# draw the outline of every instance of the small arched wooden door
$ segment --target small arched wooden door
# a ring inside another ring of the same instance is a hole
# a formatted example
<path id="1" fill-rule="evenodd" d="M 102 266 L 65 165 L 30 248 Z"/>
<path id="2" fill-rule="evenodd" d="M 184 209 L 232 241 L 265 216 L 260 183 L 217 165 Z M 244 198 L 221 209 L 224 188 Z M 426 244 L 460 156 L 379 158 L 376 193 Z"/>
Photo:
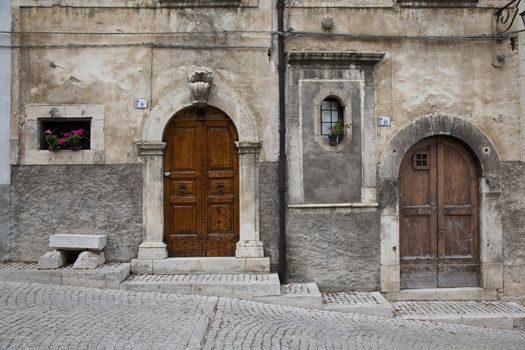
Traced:
<path id="1" fill-rule="evenodd" d="M 196 112 L 191 108 L 181 111 L 171 120 L 166 129 L 164 139 L 167 144 L 164 157 L 164 239 L 168 247 L 168 256 L 234 256 L 237 241 L 239 237 L 239 158 L 235 141 L 239 140 L 234 124 L 224 113 L 217 109 L 209 107 L 204 111 Z"/>
<path id="2" fill-rule="evenodd" d="M 461 143 L 445 137 L 432 137 L 420 141 L 409 150 L 402 161 L 400 171 L 400 252 L 401 288 L 422 288 L 478 286 L 479 282 L 478 211 L 478 174 L 475 162 L 471 155 Z"/>

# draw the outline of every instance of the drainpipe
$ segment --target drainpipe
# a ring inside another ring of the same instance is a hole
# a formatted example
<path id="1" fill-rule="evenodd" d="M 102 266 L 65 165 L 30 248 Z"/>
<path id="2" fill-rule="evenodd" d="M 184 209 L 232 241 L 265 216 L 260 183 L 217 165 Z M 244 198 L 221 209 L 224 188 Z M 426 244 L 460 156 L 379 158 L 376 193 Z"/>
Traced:
<path id="1" fill-rule="evenodd" d="M 286 150 L 285 146 L 286 138 L 285 92 L 285 71 L 284 42 L 284 26 L 283 22 L 284 16 L 284 0 L 277 0 L 278 38 L 278 73 L 279 95 L 279 152 L 278 175 L 279 211 L 279 259 L 278 272 L 281 283 L 286 283 L 287 264 L 286 255 L 286 165 Z"/>

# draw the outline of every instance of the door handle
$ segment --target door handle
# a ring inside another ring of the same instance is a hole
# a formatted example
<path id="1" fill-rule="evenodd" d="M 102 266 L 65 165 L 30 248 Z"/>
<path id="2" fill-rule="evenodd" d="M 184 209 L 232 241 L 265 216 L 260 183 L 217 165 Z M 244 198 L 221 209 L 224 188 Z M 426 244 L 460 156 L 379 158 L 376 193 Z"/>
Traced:
<path id="1" fill-rule="evenodd" d="M 170 177 L 171 176 L 171 172 L 164 172 L 164 177 Z"/>

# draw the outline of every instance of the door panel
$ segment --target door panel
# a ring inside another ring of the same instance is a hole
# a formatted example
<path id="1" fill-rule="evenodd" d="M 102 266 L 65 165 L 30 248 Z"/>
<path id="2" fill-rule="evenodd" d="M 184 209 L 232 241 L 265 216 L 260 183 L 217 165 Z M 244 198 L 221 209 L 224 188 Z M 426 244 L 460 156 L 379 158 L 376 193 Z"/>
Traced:
<path id="1" fill-rule="evenodd" d="M 438 287 L 457 287 L 478 286 L 479 267 L 478 248 L 478 176 L 476 167 L 471 155 L 460 144 L 444 138 L 439 138 L 438 143 L 439 162 L 438 167 L 438 199 L 440 206 L 438 213 L 438 223 L 440 231 L 438 245 Z"/>
<path id="2" fill-rule="evenodd" d="M 401 288 L 422 288 L 468 286 L 477 286 L 479 273 L 478 240 L 478 176 L 474 161 L 466 149 L 455 141 L 440 137 L 433 137 L 419 142 L 408 151 L 402 162 L 400 172 L 400 250 Z"/>
<path id="3" fill-rule="evenodd" d="M 437 224 L 436 207 L 437 203 L 436 174 L 434 170 L 436 166 L 436 150 L 435 143 L 431 140 L 426 140 L 418 144 L 404 159 L 401 166 L 400 181 L 400 232 L 400 259 L 402 288 L 431 288 L 437 286 Z"/>
<path id="4" fill-rule="evenodd" d="M 234 256 L 239 234 L 238 213 L 238 155 L 235 143 L 237 136 L 233 123 L 221 112 L 210 107 L 204 118 L 198 118 L 192 110 L 186 110 L 178 114 L 168 125 L 165 136 L 167 144 L 164 161 L 164 171 L 171 174 L 165 178 L 165 225 L 164 234 L 169 256 Z"/>

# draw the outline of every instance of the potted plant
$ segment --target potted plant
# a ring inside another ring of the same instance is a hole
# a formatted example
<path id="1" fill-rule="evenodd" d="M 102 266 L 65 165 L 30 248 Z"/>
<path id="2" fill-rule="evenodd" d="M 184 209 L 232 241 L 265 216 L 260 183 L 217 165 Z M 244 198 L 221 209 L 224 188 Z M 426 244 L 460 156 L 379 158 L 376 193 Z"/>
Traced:
<path id="1" fill-rule="evenodd" d="M 63 149 L 79 150 L 83 148 L 81 143 L 85 137 L 83 135 L 85 134 L 85 130 L 81 128 L 81 129 L 72 130 L 69 132 L 59 133 L 55 131 L 49 129 L 44 132 L 44 139 L 48 146 L 48 151 L 55 151 Z"/>
<path id="2" fill-rule="evenodd" d="M 330 129 L 329 127 L 328 141 L 330 146 L 335 146 L 341 142 L 346 132 L 346 129 L 351 127 L 351 123 L 344 125 L 342 120 L 338 120 Z"/>

